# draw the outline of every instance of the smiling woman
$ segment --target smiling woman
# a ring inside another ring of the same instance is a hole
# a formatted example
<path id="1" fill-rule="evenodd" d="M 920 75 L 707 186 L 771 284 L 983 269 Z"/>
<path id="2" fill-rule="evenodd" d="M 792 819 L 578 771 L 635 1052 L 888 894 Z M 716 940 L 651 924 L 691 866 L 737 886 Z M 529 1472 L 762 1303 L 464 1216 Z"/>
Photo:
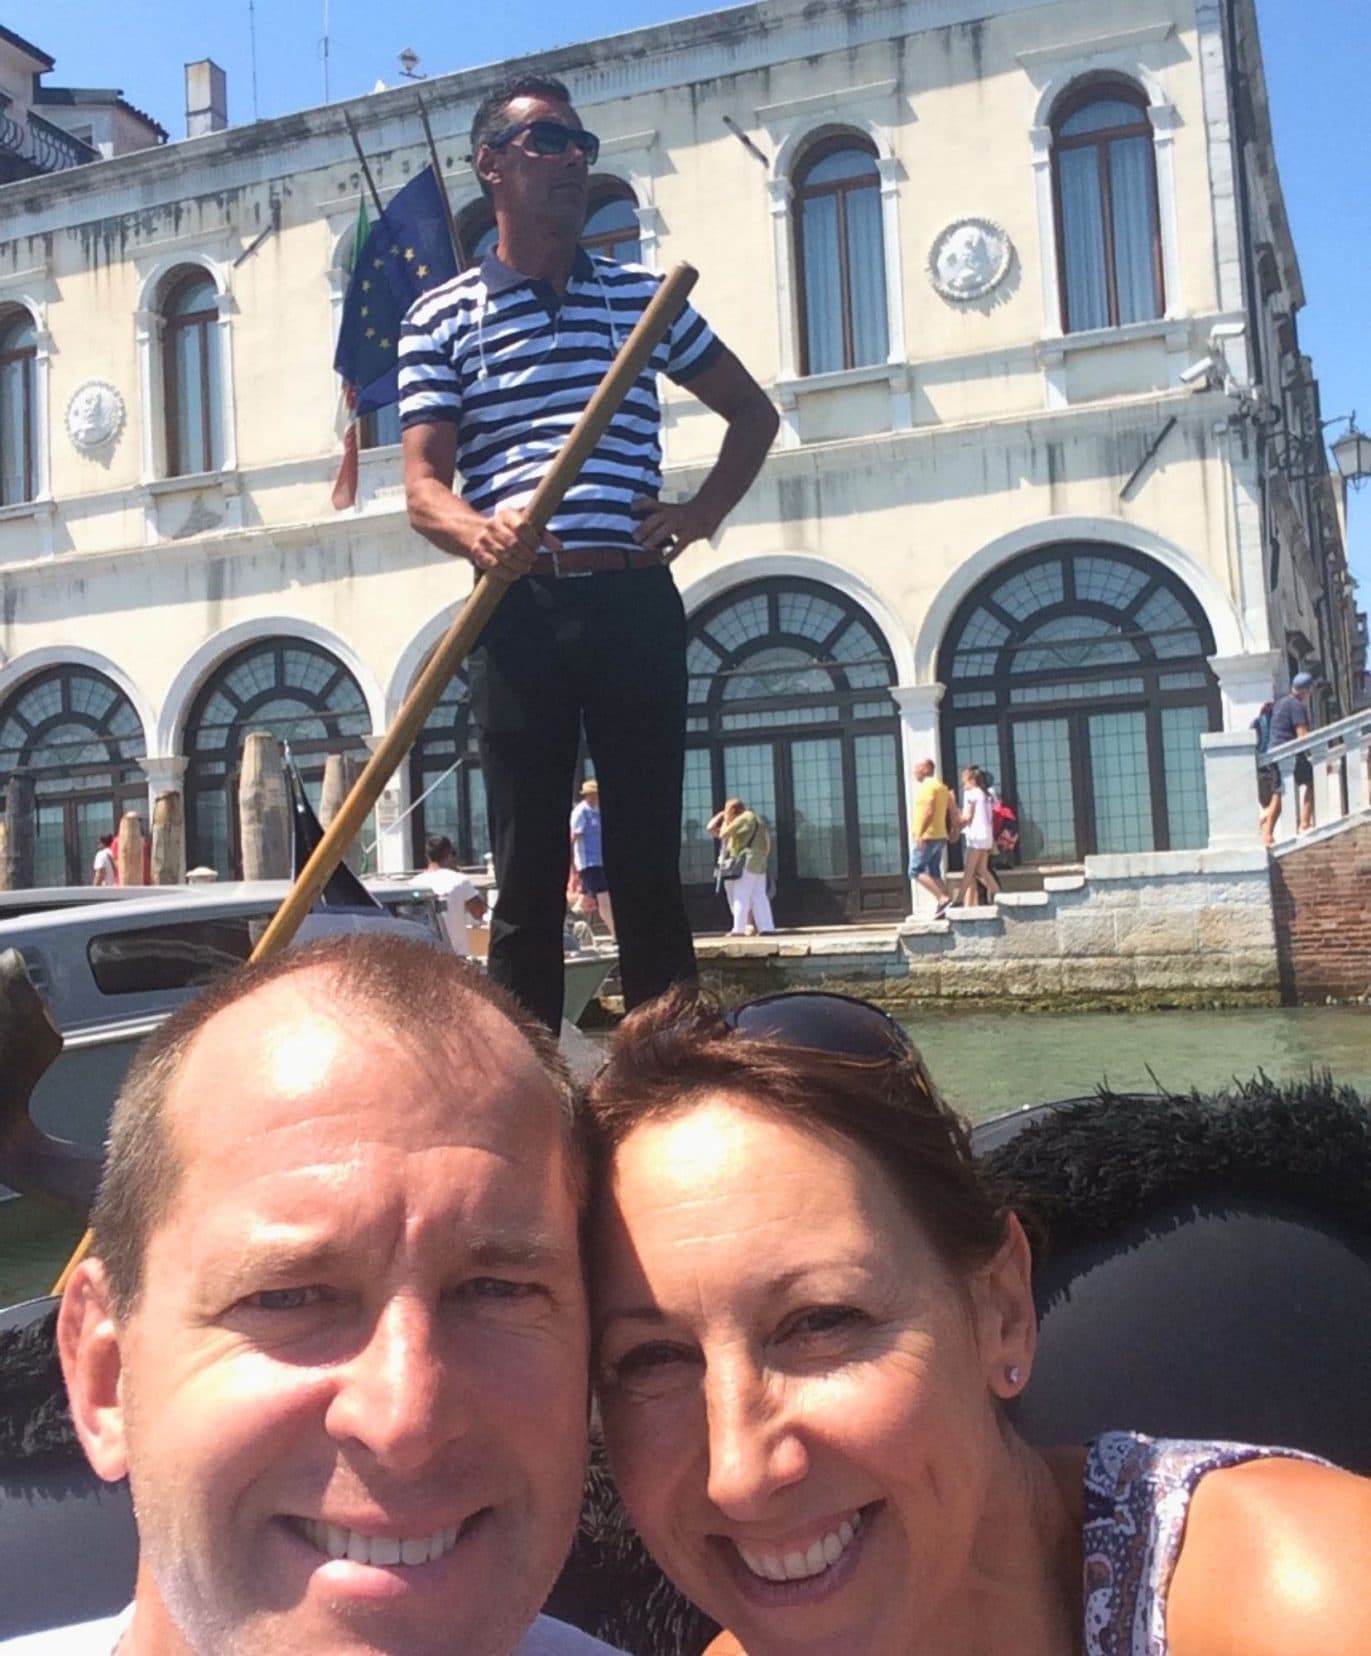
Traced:
<path id="1" fill-rule="evenodd" d="M 726 1632 L 713 1654 L 875 1656 L 981 1651 L 1035 1656 L 1215 1656 L 1363 1651 L 1371 1638 L 1371 1597 L 1356 1558 L 1371 1542 L 1371 1484 L 1296 1452 L 1109 1432 L 1086 1444 L 1041 1452 L 1017 1436 L 1005 1406 L 1028 1386 L 1036 1345 L 1028 1237 L 973 1163 L 965 1128 L 941 1101 L 915 1049 L 883 1013 L 840 996 L 775 996 L 727 1014 L 682 997 L 641 1009 L 625 1022 L 588 1102 L 599 1141 L 592 1291 L 596 1376 L 607 1444 L 627 1510 L 659 1565 Z"/>

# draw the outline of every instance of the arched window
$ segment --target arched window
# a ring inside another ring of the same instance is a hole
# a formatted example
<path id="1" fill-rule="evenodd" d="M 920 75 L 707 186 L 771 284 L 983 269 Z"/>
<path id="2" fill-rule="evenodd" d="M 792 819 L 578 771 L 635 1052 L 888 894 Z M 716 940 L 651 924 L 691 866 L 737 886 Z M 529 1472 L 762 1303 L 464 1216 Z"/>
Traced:
<path id="1" fill-rule="evenodd" d="M 326 757 L 332 753 L 348 753 L 365 762 L 369 752 L 363 739 L 370 731 L 370 719 L 362 689 L 340 660 L 319 646 L 294 637 L 257 641 L 234 654 L 219 666 L 197 694 L 186 721 L 184 743 L 188 761 L 185 782 L 187 848 L 190 861 L 232 874 L 240 868 L 237 810 L 238 775 L 244 738 L 252 731 L 265 730 L 288 742 L 308 791 L 317 805 Z"/>
<path id="2" fill-rule="evenodd" d="M 0 708 L 0 792 L 7 788 L 12 772 L 22 769 L 33 775 L 36 799 L 36 884 L 41 885 L 85 884 L 101 834 L 116 832 L 123 813 L 136 810 L 147 820 L 148 783 L 137 761 L 146 752 L 142 722 L 128 697 L 107 676 L 87 667 L 70 665 L 50 668 L 26 680 Z"/>
<path id="3" fill-rule="evenodd" d="M 464 673 L 455 674 L 413 746 L 409 763 L 411 800 L 417 802 L 411 817 L 411 848 L 415 868 L 424 865 L 424 841 L 429 834 L 447 834 L 461 864 L 479 864 L 490 850 L 484 786 L 474 728 L 471 721 L 469 691 Z"/>
<path id="4" fill-rule="evenodd" d="M 818 374 L 882 362 L 887 359 L 889 338 L 880 185 L 875 152 L 869 141 L 852 134 L 838 134 L 814 144 L 803 157 L 794 177 L 796 250 L 801 326 L 801 373 Z"/>
<path id="5" fill-rule="evenodd" d="M 714 844 L 704 826 L 728 796 L 737 796 L 760 811 L 773 828 L 776 917 L 781 925 L 834 923 L 870 915 L 902 915 L 908 905 L 898 712 L 888 689 L 896 680 L 893 658 L 870 619 L 845 596 L 815 581 L 773 578 L 733 590 L 691 617 L 688 651 L 689 695 L 681 868 L 693 921 L 700 929 L 719 929 L 728 919 L 713 887 Z"/>
<path id="6" fill-rule="evenodd" d="M 950 626 L 939 656 L 938 677 L 948 687 L 943 720 L 944 774 L 951 782 L 968 763 L 990 770 L 1001 793 L 1020 812 L 1022 860 L 1029 862 L 1072 862 L 1095 852 L 1135 852 L 1205 846 L 1209 837 L 1200 735 L 1221 726 L 1218 686 L 1206 659 L 1215 652 L 1212 632 L 1194 595 L 1160 565 L 1139 553 L 1081 542 L 1033 552 L 1006 564 L 963 601 Z"/>
<path id="7" fill-rule="evenodd" d="M 587 215 L 580 239 L 586 249 L 623 263 L 641 263 L 640 229 L 636 212 L 636 201 L 631 188 L 619 179 L 592 179 Z"/>
<path id="8" fill-rule="evenodd" d="M 0 310 L 0 506 L 33 500 L 36 490 L 37 425 L 35 376 L 38 333 L 33 319 L 26 309 L 11 308 Z"/>
<path id="9" fill-rule="evenodd" d="M 224 453 L 223 408 L 217 293 L 213 278 L 198 265 L 173 272 L 166 283 L 162 302 L 167 464 L 168 475 L 181 476 L 216 470 L 222 466 Z"/>
<path id="10" fill-rule="evenodd" d="M 1068 94 L 1055 110 L 1052 123 L 1058 243 L 1064 331 L 1076 332 L 1156 319 L 1163 314 L 1164 300 L 1154 137 L 1143 92 L 1127 81 L 1093 82 Z"/>

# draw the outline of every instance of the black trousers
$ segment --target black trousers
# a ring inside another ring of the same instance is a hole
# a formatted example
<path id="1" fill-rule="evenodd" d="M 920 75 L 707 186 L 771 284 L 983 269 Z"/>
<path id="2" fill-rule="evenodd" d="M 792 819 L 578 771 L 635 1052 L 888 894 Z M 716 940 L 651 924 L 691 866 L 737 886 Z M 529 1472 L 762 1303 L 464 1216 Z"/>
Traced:
<path id="1" fill-rule="evenodd" d="M 613 904 L 625 1005 L 635 1005 L 696 974 L 693 944 L 680 889 L 679 856 L 686 691 L 685 616 L 669 571 L 656 567 L 567 578 L 529 576 L 513 584 L 470 658 L 468 675 L 483 769 L 499 898 L 492 918 L 489 971 L 553 1031 L 561 1024 L 564 916 L 574 773 L 582 721 L 600 790 L 606 875 Z"/>

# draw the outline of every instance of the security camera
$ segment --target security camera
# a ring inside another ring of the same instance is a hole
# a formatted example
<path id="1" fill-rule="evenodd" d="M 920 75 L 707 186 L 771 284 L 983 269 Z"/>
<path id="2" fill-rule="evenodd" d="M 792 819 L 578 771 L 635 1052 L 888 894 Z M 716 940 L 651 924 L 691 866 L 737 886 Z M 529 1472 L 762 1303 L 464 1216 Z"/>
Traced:
<path id="1" fill-rule="evenodd" d="M 1196 391 L 1207 389 L 1212 385 L 1219 370 L 1219 365 L 1213 356 L 1206 356 L 1182 371 L 1179 377 L 1181 383 Z"/>
<path id="2" fill-rule="evenodd" d="M 1246 322 L 1238 321 L 1215 324 L 1210 331 L 1210 338 L 1211 344 L 1218 344 L 1223 341 L 1241 338 L 1246 334 Z"/>

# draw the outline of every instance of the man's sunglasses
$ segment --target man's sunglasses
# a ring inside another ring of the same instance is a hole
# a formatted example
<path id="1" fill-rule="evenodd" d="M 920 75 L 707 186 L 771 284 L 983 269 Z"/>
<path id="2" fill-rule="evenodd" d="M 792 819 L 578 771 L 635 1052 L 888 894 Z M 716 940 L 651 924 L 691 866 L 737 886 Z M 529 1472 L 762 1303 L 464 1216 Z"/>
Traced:
<path id="1" fill-rule="evenodd" d="M 568 127 L 549 119 L 533 119 L 510 125 L 483 141 L 488 148 L 502 148 L 526 133 L 529 137 L 529 146 L 536 155 L 549 156 L 564 154 L 570 145 L 574 145 L 583 152 L 588 166 L 593 166 L 598 159 L 600 144 L 598 136 L 586 130 Z"/>
<path id="2" fill-rule="evenodd" d="M 809 1052 L 856 1065 L 877 1067 L 914 1051 L 899 1023 L 877 1008 L 856 998 L 836 993 L 799 991 L 765 996 L 725 1009 L 722 1019 L 728 1028 L 747 1039 L 778 1043 L 794 1050 Z"/>

